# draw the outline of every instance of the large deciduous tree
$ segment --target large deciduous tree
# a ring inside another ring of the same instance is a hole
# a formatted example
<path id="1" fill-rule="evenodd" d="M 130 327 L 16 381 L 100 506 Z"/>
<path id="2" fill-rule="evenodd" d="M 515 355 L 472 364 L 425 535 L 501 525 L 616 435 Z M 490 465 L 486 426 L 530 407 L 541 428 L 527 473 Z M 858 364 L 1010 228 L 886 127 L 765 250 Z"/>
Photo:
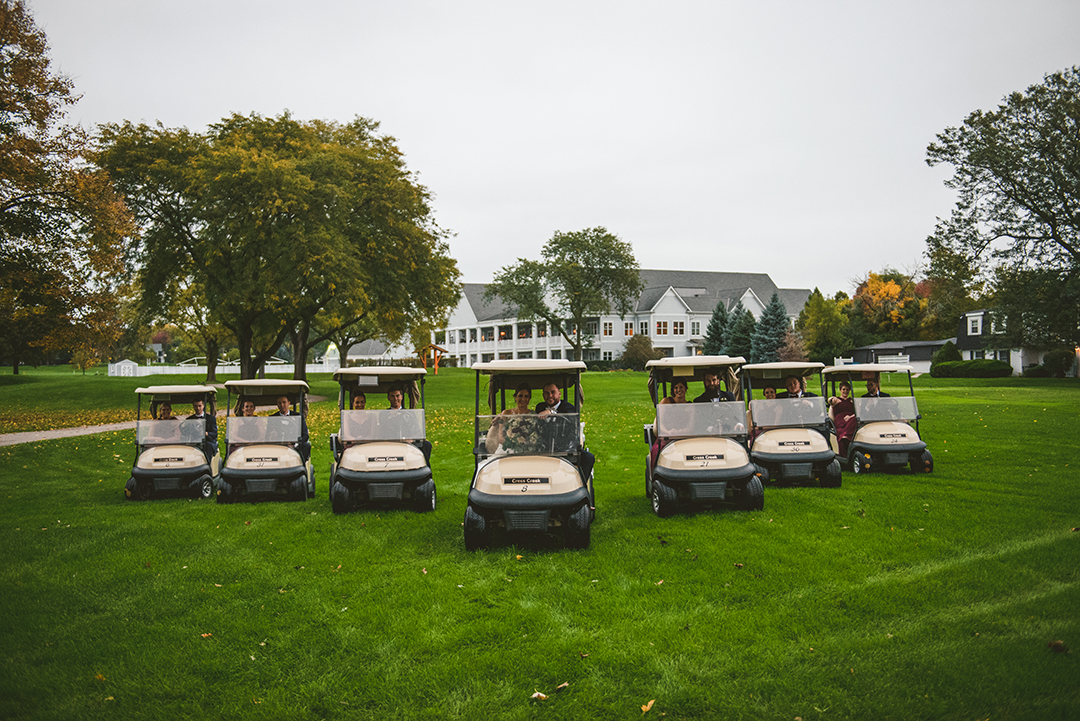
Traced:
<path id="1" fill-rule="evenodd" d="M 832 364 L 835 359 L 851 349 L 847 334 L 849 315 L 845 312 L 851 303 L 844 293 L 831 299 L 825 298 L 818 288 L 814 288 L 803 308 L 796 323 L 796 327 L 801 334 L 806 354 L 811 361 Z"/>
<path id="2" fill-rule="evenodd" d="M 103 355 L 118 336 L 115 287 L 123 270 L 122 253 L 124 237 L 134 231 L 128 214 L 105 174 L 85 162 L 85 134 L 78 128 L 62 123 L 66 108 L 77 101 L 69 78 L 51 72 L 47 41 L 21 0 L 0 0 L 0 355 L 10 362 L 15 374 L 23 360 L 37 359 L 45 349 L 72 351 L 83 365 Z"/>
<path id="3" fill-rule="evenodd" d="M 413 179 L 393 138 L 377 134 L 378 123 L 360 117 L 346 124 L 324 121 L 299 122 L 287 114 L 269 119 L 254 114 L 227 117 L 204 134 L 128 123 L 104 126 L 100 131 L 98 161 L 110 170 L 135 211 L 144 233 L 136 252 L 148 307 L 163 307 L 169 300 L 162 292 L 172 274 L 188 275 L 201 284 L 213 316 L 236 337 L 243 378 L 252 377 L 288 337 L 292 340 L 297 377 L 303 377 L 308 348 L 370 315 L 386 335 L 400 335 L 414 324 L 441 318 L 459 297 L 459 273 L 445 243 L 446 233 L 433 221 L 428 191 Z M 353 314 L 329 329 L 315 320 L 332 302 Z"/>
<path id="4" fill-rule="evenodd" d="M 502 268 L 486 288 L 485 297 L 500 299 L 514 310 L 519 318 L 526 320 L 546 320 L 552 328 L 556 328 L 572 348 L 576 359 L 583 359 L 583 349 L 591 345 L 591 335 L 586 332 L 588 320 L 614 312 L 622 317 L 631 311 L 642 289 L 639 268 L 630 245 L 600 226 L 575 232 L 556 232 L 543 248 L 541 261 L 519 259 L 515 264 Z"/>
<path id="5" fill-rule="evenodd" d="M 973 111 L 961 126 L 946 128 L 927 149 L 928 165 L 949 164 L 955 172 L 946 185 L 958 191 L 957 205 L 948 219 L 939 221 L 934 234 L 927 241 L 933 272 L 935 257 L 952 265 L 953 274 L 944 266 L 941 274 L 958 282 L 985 281 L 991 285 L 994 312 L 1004 320 L 1005 333 L 1018 345 L 1046 346 L 1080 341 L 1080 170 L 1080 66 L 1045 76 L 1042 83 L 1008 95 L 995 111 Z"/>

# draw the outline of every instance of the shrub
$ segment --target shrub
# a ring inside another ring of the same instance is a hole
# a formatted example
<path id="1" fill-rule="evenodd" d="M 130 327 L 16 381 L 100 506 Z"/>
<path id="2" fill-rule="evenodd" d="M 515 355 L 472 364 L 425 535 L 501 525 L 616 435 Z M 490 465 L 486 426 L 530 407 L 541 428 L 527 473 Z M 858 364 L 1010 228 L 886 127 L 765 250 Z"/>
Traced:
<path id="1" fill-rule="evenodd" d="M 937 378 L 963 377 L 968 378 L 984 378 L 1007 377 L 1011 376 L 1013 371 L 1011 365 L 1002 361 L 986 359 L 966 361 L 948 361 L 934 364 L 931 369 L 931 376 Z"/>
<path id="2" fill-rule="evenodd" d="M 1059 378 L 1063 378 L 1068 371 L 1072 368 L 1075 358 L 1074 353 L 1065 349 L 1058 349 L 1046 353 L 1043 359 L 1043 366 L 1046 370 L 1048 375 Z"/>
<path id="3" fill-rule="evenodd" d="M 963 359 L 960 351 L 952 341 L 947 341 L 933 356 L 933 363 L 959 361 Z"/>
<path id="4" fill-rule="evenodd" d="M 1050 377 L 1050 374 L 1044 366 L 1038 365 L 1033 365 L 1023 370 L 1023 377 L 1034 378 L 1045 378 Z"/>

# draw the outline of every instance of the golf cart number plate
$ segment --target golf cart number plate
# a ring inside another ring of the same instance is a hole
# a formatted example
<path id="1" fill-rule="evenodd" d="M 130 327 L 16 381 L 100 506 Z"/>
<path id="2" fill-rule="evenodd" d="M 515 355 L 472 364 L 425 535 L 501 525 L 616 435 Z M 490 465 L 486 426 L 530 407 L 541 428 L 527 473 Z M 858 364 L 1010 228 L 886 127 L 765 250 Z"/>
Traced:
<path id="1" fill-rule="evenodd" d="M 368 457 L 368 462 L 372 463 L 403 462 L 405 460 L 403 456 L 377 456 L 375 457 Z"/>
<path id="2" fill-rule="evenodd" d="M 811 446 L 810 441 L 800 440 L 794 441 L 783 441 L 779 442 L 779 446 L 784 447 L 794 447 Z"/>
<path id="3" fill-rule="evenodd" d="M 697 454 L 693 455 L 687 455 L 685 458 L 686 461 L 700 461 L 723 460 L 725 456 L 722 454 Z"/>
<path id="4" fill-rule="evenodd" d="M 503 484 L 546 484 L 550 482 L 550 479 L 546 477 L 508 477 L 503 480 Z"/>
<path id="5" fill-rule="evenodd" d="M 878 435 L 881 438 L 906 438 L 906 433 L 883 433 Z"/>
<path id="6" fill-rule="evenodd" d="M 247 460 L 250 463 L 261 463 L 276 462 L 278 461 L 278 457 L 253 457 Z"/>
<path id="7" fill-rule="evenodd" d="M 155 463 L 175 463 L 184 461 L 182 457 L 167 457 L 157 458 L 157 457 L 153 459 Z"/>

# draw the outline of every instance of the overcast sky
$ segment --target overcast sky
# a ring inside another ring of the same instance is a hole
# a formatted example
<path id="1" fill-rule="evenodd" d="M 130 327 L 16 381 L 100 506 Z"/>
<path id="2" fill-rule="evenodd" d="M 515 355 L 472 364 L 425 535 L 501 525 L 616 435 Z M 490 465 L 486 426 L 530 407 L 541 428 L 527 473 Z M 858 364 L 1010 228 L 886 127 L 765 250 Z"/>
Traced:
<path id="1" fill-rule="evenodd" d="M 915 270 L 937 217 L 949 215 L 956 196 L 942 184 L 952 171 L 925 165 L 925 148 L 944 127 L 959 125 L 973 109 L 994 109 L 1006 94 L 1041 82 L 1044 75 L 1080 63 L 1080 3 L 1075 0 L 856 1 L 560 2 L 361 0 L 27 0 L 37 23 L 48 34 L 55 69 L 71 77 L 82 98 L 67 119 L 87 126 L 130 119 L 198 130 L 234 112 L 347 121 L 358 115 L 375 119 L 403 150 L 409 167 L 433 194 L 437 223 L 455 233 L 450 245 L 467 282 L 487 282 L 495 271 L 521 257 L 536 258 L 552 233 L 602 225 L 633 245 L 639 264 L 647 268 L 768 272 L 780 287 L 851 291 L 855 279 L 885 266 Z"/>

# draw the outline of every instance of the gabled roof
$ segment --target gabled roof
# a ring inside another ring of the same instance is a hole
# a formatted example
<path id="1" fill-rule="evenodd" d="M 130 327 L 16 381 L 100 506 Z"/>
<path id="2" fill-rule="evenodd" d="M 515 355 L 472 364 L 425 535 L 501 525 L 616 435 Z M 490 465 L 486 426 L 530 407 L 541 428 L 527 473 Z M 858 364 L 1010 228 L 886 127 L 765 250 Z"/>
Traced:
<path id="1" fill-rule="evenodd" d="M 383 355 L 387 350 L 387 345 L 379 340 L 369 339 L 350 346 L 344 357 L 355 356 L 366 357 Z"/>
<path id="2" fill-rule="evenodd" d="M 500 299 L 496 298 L 486 302 L 483 297 L 487 284 L 473 283 L 464 283 L 463 288 L 463 294 L 465 301 L 469 303 L 478 322 L 492 321 L 516 316 L 516 311 Z"/>

